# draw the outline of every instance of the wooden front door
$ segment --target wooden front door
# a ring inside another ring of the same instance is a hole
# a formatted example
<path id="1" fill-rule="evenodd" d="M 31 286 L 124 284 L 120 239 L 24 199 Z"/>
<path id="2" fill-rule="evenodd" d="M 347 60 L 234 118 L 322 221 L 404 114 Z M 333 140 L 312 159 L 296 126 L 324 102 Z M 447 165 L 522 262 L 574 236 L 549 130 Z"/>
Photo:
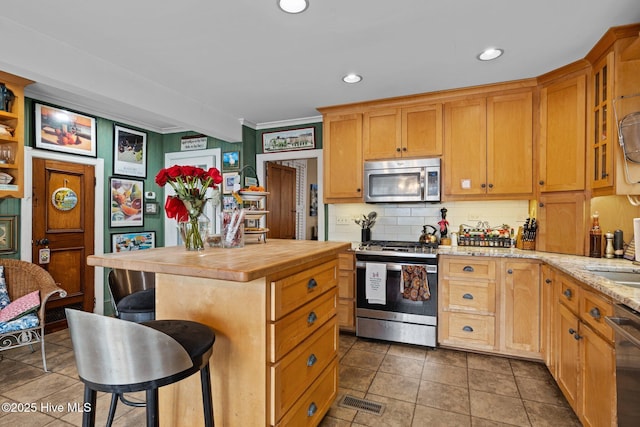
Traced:
<path id="1" fill-rule="evenodd" d="M 33 180 L 32 261 L 46 269 L 67 293 L 66 298 L 54 298 L 47 303 L 46 322 L 47 331 L 53 331 L 67 327 L 63 308 L 68 307 L 89 311 L 94 310 L 94 269 L 86 264 L 86 257 L 94 253 L 95 170 L 93 166 L 33 158 Z"/>
<path id="2" fill-rule="evenodd" d="M 270 193 L 267 199 L 267 208 L 269 212 L 267 216 L 268 226 L 269 230 L 268 237 L 272 238 L 287 239 L 294 239 L 296 232 L 296 170 L 294 168 L 270 162 L 267 163 L 266 189 Z"/>

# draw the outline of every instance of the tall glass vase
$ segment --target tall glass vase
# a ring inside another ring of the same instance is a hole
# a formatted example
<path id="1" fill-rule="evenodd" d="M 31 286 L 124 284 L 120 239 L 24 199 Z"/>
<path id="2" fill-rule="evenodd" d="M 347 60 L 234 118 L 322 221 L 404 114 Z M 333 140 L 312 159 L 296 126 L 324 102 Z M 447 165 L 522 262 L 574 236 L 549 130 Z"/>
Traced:
<path id="1" fill-rule="evenodd" d="M 188 221 L 180 222 L 179 225 L 182 239 L 187 250 L 198 251 L 204 249 L 204 244 L 206 241 L 208 233 L 209 222 L 205 215 L 199 215 L 197 216 L 190 216 Z"/>

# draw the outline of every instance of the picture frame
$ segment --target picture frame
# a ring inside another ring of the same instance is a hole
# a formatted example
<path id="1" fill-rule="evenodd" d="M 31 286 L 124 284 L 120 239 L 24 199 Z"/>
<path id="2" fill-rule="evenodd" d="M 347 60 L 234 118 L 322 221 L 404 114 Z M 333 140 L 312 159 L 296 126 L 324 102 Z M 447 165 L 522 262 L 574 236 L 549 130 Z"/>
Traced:
<path id="1" fill-rule="evenodd" d="M 143 201 L 144 189 L 144 181 L 117 177 L 110 177 L 110 207 L 111 211 L 110 220 L 110 227 L 123 227 L 142 226 L 144 221 Z"/>
<path id="2" fill-rule="evenodd" d="M 34 103 L 34 139 L 36 148 L 90 157 L 97 157 L 96 118 L 73 111 L 39 103 Z"/>
<path id="3" fill-rule="evenodd" d="M 263 153 L 269 153 L 285 151 L 293 151 L 315 149 L 315 127 L 305 127 L 307 128 L 291 129 L 282 131 L 263 133 L 262 137 Z"/>
<path id="4" fill-rule="evenodd" d="M 159 203 L 155 202 L 145 202 L 145 209 L 144 213 L 147 214 L 155 215 L 159 213 Z"/>
<path id="5" fill-rule="evenodd" d="M 155 231 L 140 231 L 142 232 L 137 232 L 115 233 L 111 234 L 112 240 L 112 253 L 134 251 L 155 248 Z"/>
<path id="6" fill-rule="evenodd" d="M 2 215 L 0 218 L 0 253 L 4 254 L 13 253 L 17 252 L 17 215 Z"/>
<path id="7" fill-rule="evenodd" d="M 240 151 L 229 151 L 227 152 L 223 152 L 222 157 L 222 166 L 223 170 L 238 170 L 240 167 Z"/>
<path id="8" fill-rule="evenodd" d="M 223 194 L 228 194 L 233 192 L 235 184 L 240 184 L 240 178 L 239 173 L 235 172 L 231 172 L 222 174 L 223 178 L 222 184 L 223 186 Z"/>
<path id="9" fill-rule="evenodd" d="M 147 160 L 147 133 L 114 124 L 113 170 L 113 174 L 136 177 L 146 178 Z"/>

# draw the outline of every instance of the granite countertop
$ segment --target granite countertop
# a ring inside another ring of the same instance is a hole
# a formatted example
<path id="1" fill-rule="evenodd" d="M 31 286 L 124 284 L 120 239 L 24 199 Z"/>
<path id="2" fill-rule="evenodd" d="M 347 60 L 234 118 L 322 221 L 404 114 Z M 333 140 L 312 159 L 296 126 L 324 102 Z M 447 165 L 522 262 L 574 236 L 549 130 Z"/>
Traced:
<path id="1" fill-rule="evenodd" d="M 441 246 L 438 250 L 439 255 L 495 257 L 533 259 L 542 261 L 610 297 L 617 303 L 621 303 L 635 310 L 640 311 L 640 288 L 618 284 L 604 277 L 595 274 L 592 270 L 605 271 L 636 272 L 640 281 L 640 265 L 636 265 L 631 261 L 623 259 L 589 258 L 591 257 L 560 254 L 527 250 L 500 248 L 472 247 L 468 246 L 446 247 Z"/>
<path id="2" fill-rule="evenodd" d="M 93 255 L 87 258 L 87 265 L 124 269 L 235 281 L 246 282 L 270 275 L 286 268 L 293 267 L 343 252 L 349 248 L 350 244 L 342 242 L 328 242 L 322 241 L 269 239 L 266 243 L 247 244 L 242 248 L 206 248 L 202 251 L 188 251 L 182 246 L 164 247 L 138 251 Z"/>

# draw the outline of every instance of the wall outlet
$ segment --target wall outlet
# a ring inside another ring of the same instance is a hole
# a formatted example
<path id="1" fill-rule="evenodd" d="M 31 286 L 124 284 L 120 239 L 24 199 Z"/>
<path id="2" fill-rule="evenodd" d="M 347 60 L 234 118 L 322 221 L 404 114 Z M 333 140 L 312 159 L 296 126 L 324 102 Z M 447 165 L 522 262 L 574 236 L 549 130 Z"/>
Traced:
<path id="1" fill-rule="evenodd" d="M 348 216 L 337 216 L 336 219 L 336 224 L 339 225 L 346 225 L 351 223 L 351 218 Z"/>
<path id="2" fill-rule="evenodd" d="M 480 221 L 480 216 L 477 214 L 475 214 L 469 213 L 467 219 L 470 221 Z"/>

